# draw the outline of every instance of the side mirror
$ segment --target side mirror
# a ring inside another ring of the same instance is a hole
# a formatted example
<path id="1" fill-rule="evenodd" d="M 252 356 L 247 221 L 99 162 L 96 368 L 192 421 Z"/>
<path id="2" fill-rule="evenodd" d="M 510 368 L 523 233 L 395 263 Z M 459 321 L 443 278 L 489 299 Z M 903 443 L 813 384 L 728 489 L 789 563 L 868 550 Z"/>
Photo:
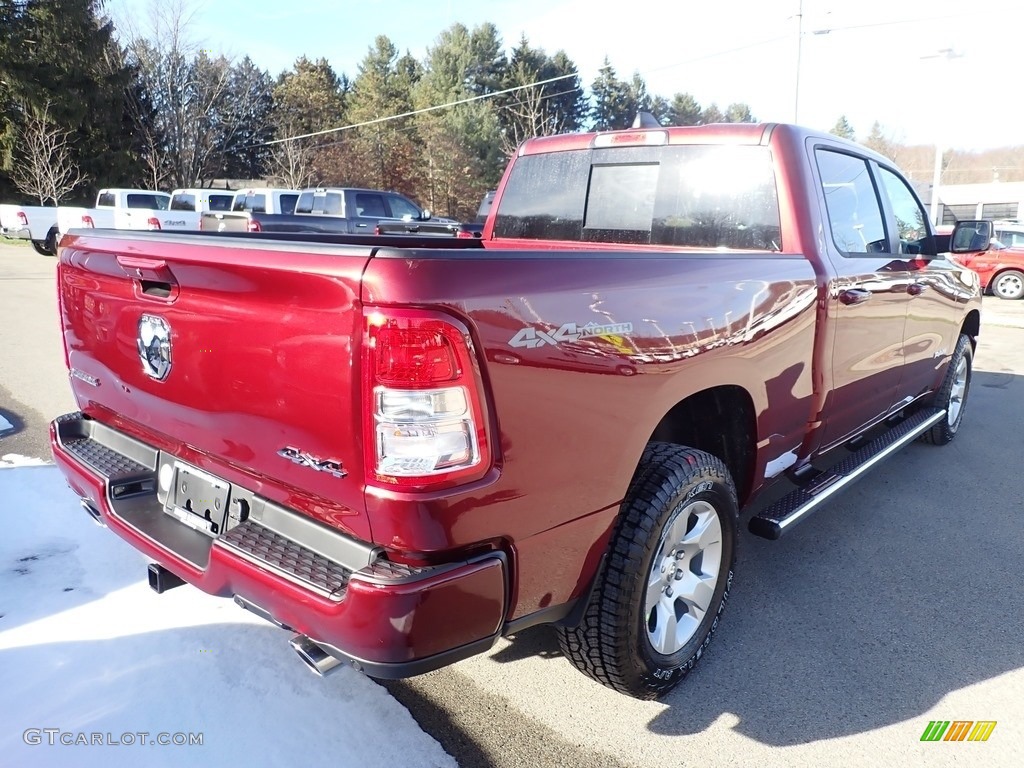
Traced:
<path id="1" fill-rule="evenodd" d="M 428 220 L 431 218 L 432 214 L 430 210 L 425 208 L 422 212 L 421 220 Z"/>
<path id="2" fill-rule="evenodd" d="M 974 220 L 957 222 L 952 233 L 950 252 L 955 253 L 971 253 L 989 250 L 991 240 L 994 236 L 994 229 L 992 221 Z"/>

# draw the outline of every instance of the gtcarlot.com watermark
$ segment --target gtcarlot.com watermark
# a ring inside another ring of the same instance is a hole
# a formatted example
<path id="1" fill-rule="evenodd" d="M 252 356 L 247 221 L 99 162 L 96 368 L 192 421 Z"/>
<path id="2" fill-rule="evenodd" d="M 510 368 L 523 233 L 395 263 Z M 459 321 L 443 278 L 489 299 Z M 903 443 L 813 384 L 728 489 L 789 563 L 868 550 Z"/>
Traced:
<path id="1" fill-rule="evenodd" d="M 125 732 L 118 734 L 106 732 L 65 731 L 58 728 L 29 728 L 24 731 L 22 737 L 26 745 L 107 746 L 203 746 L 204 733 L 164 732 Z"/>

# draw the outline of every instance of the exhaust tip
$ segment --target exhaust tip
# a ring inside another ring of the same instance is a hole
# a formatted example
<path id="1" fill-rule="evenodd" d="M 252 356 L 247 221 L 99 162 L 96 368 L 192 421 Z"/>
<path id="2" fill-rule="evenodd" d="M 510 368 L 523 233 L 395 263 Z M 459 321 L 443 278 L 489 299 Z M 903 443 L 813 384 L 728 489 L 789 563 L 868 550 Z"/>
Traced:
<path id="1" fill-rule="evenodd" d="M 335 670 L 345 662 L 329 654 L 325 649 L 305 635 L 297 635 L 290 640 L 289 644 L 303 662 L 315 674 L 319 677 L 323 677 Z"/>
<path id="2" fill-rule="evenodd" d="M 90 502 L 85 499 L 81 500 L 81 505 L 86 512 L 87 512 L 94 523 L 103 528 L 107 527 L 99 510 Z"/>

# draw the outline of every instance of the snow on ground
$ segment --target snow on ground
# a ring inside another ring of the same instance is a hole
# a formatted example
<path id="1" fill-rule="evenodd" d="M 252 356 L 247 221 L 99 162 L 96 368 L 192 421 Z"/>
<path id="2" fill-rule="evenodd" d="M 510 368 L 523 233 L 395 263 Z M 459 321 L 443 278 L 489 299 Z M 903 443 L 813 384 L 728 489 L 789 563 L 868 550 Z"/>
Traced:
<path id="1" fill-rule="evenodd" d="M 229 600 L 210 597 L 187 585 L 158 596 L 146 584 L 144 559 L 113 533 L 93 525 L 54 466 L 8 466 L 24 460 L 4 455 L 0 471 L 0 675 L 0 764 L 14 766 L 131 766 L 229 765 L 249 767 L 295 764 L 336 768 L 399 765 L 405 768 L 455 766 L 454 760 L 416 725 L 410 714 L 373 681 L 347 667 L 322 680 L 311 674 L 288 647 L 289 634 L 245 612 Z M 202 734 L 202 746 L 187 744 L 188 734 Z"/>
<path id="2" fill-rule="evenodd" d="M 27 457 L 16 454 L 5 454 L 0 457 L 0 468 L 5 468 L 27 466 L 43 466 L 49 463 L 39 459 Z M 0 508 L 0 512 L 4 511 Z"/>

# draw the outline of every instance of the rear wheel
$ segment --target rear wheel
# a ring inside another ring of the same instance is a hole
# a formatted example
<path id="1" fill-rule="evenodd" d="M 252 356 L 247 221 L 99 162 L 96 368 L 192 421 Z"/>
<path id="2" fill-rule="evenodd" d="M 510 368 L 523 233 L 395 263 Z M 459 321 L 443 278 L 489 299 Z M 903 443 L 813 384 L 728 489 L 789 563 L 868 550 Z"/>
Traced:
<path id="1" fill-rule="evenodd" d="M 645 700 L 660 697 L 679 683 L 705 651 L 718 624 L 731 587 L 737 531 L 738 503 L 732 479 L 722 461 L 704 452 L 664 443 L 649 444 L 631 481 L 603 568 L 579 626 L 558 629 L 562 653 L 582 672 L 614 690 Z"/>
<path id="2" fill-rule="evenodd" d="M 935 397 L 933 405 L 938 408 L 943 408 L 947 411 L 946 418 L 921 435 L 922 441 L 937 445 L 943 445 L 952 441 L 957 433 L 963 417 L 969 391 L 972 374 L 973 350 L 970 339 L 967 335 L 961 333 L 942 384 Z"/>
<path id="3" fill-rule="evenodd" d="M 47 249 L 44 241 L 36 240 L 32 240 L 31 244 L 33 248 L 37 253 L 41 255 L 47 256 L 54 255 Z"/>
<path id="4" fill-rule="evenodd" d="M 1024 273 L 1016 270 L 1009 270 L 998 274 L 990 287 L 994 295 L 1002 299 L 1011 300 L 1017 300 L 1024 297 Z"/>

